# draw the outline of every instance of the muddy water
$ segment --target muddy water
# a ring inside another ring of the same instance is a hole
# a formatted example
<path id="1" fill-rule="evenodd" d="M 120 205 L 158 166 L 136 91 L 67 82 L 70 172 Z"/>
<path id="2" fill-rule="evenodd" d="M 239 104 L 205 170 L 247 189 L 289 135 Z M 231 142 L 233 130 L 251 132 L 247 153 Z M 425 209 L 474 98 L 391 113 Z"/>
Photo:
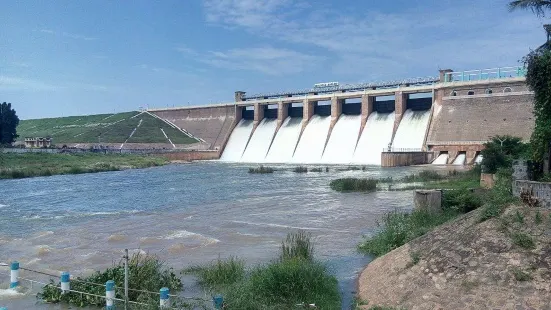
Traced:
<path id="1" fill-rule="evenodd" d="M 124 249 L 155 253 L 177 269 L 222 257 L 237 256 L 246 260 L 250 265 L 269 261 L 277 255 L 281 241 L 288 232 L 299 229 L 308 230 L 312 235 L 317 257 L 326 263 L 338 278 L 346 308 L 352 298 L 357 274 L 370 259 L 356 253 L 355 247 L 363 235 L 373 233 L 377 227 L 376 222 L 387 210 L 411 208 L 412 192 L 379 192 L 367 194 L 341 194 L 331 191 L 328 185 L 331 179 L 344 176 L 382 177 L 391 176 L 395 177 L 412 172 L 412 168 L 383 169 L 374 167 L 366 171 L 339 172 L 331 167 L 331 172 L 299 174 L 288 171 L 278 171 L 269 175 L 247 174 L 247 166 L 208 162 L 183 165 L 173 165 L 156 168 L 92 174 L 44 177 L 29 179 L 0 181 L 0 262 L 19 261 L 24 267 L 55 273 L 66 269 L 76 276 L 104 268 L 119 260 Z M 13 309 L 51 309 L 37 302 L 32 293 L 13 296 L 0 289 L 0 304 Z M 0 288 L 6 288 L 9 278 L 9 270 L 0 266 Z M 33 278 L 33 273 L 22 271 L 22 276 Z M 186 287 L 193 287 L 193 283 L 186 283 Z"/>

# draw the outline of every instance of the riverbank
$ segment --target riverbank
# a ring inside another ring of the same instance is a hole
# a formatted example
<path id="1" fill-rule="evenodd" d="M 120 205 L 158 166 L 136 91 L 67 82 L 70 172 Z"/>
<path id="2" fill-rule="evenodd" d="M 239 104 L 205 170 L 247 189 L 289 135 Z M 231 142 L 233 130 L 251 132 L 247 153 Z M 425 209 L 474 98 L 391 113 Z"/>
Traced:
<path id="1" fill-rule="evenodd" d="M 548 209 L 532 208 L 520 205 L 509 205 L 501 215 L 487 219 L 484 208 L 477 209 L 441 226 L 374 260 L 364 269 L 359 278 L 359 309 L 370 309 L 375 306 L 397 307 L 392 309 L 546 309 L 551 301 L 550 267 L 551 263 L 551 213 Z"/>
<path id="2" fill-rule="evenodd" d="M 66 174 L 76 174 L 100 172 L 153 167 L 167 164 L 171 162 L 163 157 L 123 154 L 98 154 L 94 153 L 72 154 L 29 153 L 18 154 L 11 153 L 0 154 L 0 179 L 16 179 L 43 176 L 48 176 Z"/>

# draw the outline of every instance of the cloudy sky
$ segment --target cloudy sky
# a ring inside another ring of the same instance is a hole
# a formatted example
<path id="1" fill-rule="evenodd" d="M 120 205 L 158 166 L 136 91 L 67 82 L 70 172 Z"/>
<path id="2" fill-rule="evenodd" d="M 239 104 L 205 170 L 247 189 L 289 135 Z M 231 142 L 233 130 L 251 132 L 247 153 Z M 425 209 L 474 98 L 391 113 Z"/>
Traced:
<path id="1" fill-rule="evenodd" d="M 71 1 L 38 1 L 3 1 L 0 7 L 0 102 L 11 101 L 22 119 L 127 111 L 145 107 L 157 107 L 197 105 L 232 101 L 235 89 L 250 93 L 307 88 L 318 82 L 338 81 L 342 83 L 364 82 L 437 75 L 439 67 L 463 70 L 517 65 L 522 56 L 545 41 L 542 25 L 551 20 L 539 19 L 529 12 L 508 12 L 506 0 L 395 0 L 379 1 L 325 0 L 321 1 L 261 0 Z"/>

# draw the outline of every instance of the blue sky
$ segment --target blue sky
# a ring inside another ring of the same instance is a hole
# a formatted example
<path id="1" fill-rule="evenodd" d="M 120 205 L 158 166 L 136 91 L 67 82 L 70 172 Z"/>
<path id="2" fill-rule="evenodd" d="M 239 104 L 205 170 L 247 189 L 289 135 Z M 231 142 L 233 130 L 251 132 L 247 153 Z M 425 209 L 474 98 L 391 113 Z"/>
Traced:
<path id="1" fill-rule="evenodd" d="M 507 1 L 489 0 L 420 0 L 360 1 L 344 0 L 304 1 L 276 0 L 60 1 L 3 1 L 0 10 L 1 27 L 0 32 L 0 102 L 11 102 L 22 119 L 102 113 L 136 110 L 140 107 L 167 107 L 232 102 L 235 89 L 251 93 L 308 88 L 317 82 L 337 81 L 344 83 L 375 81 L 437 75 L 439 67 L 463 70 L 515 65 L 529 50 L 542 44 L 545 40 L 542 24 L 550 21 L 539 19 L 529 12 L 507 12 Z"/>

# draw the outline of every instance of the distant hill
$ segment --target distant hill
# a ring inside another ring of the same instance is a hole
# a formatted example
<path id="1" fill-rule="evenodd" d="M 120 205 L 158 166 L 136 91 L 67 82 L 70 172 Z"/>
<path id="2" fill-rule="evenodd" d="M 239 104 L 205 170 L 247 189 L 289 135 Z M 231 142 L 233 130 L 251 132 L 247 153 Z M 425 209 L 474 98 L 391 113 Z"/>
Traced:
<path id="1" fill-rule="evenodd" d="M 199 141 L 162 120 L 146 112 L 134 111 L 114 114 L 105 114 L 26 120 L 21 120 L 17 130 L 19 136 L 18 141 L 22 141 L 27 137 L 52 137 L 55 144 L 84 143 L 159 143 L 188 144 L 195 143 Z"/>

